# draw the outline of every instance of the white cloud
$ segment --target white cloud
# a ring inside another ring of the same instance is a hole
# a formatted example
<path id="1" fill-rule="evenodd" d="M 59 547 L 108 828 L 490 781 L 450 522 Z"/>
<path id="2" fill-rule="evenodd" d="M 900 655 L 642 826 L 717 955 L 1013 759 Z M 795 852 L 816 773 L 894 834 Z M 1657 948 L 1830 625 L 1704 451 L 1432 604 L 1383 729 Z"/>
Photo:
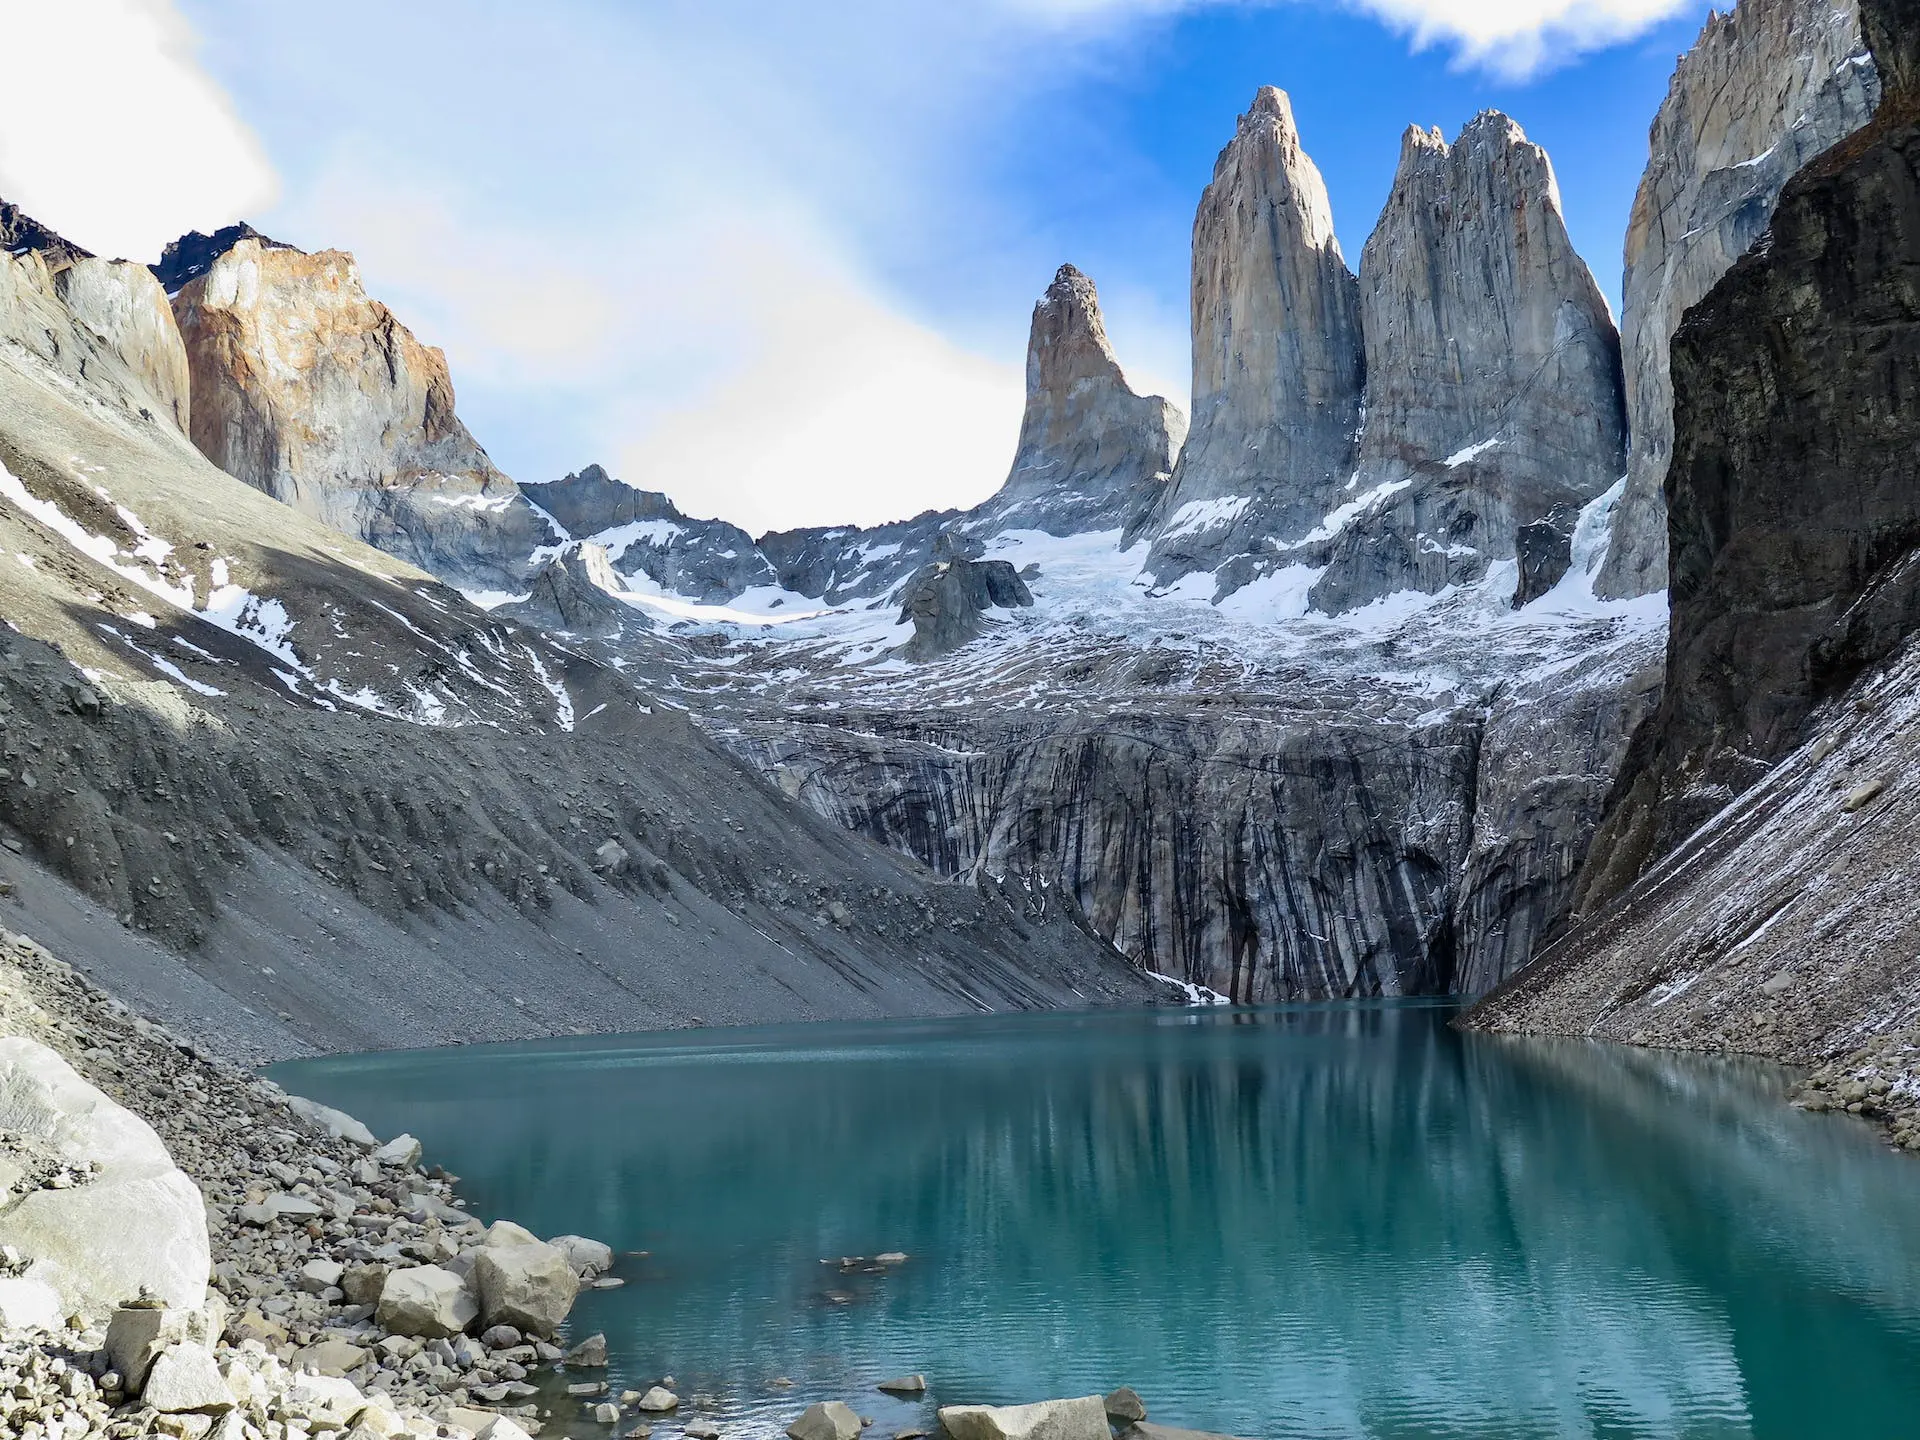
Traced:
<path id="1" fill-rule="evenodd" d="M 1151 16 L 1236 4 L 1307 3 L 1348 9 L 1370 15 L 1410 38 L 1416 46 L 1451 45 L 1460 63 L 1510 79 L 1525 79 L 1597 49 L 1628 40 L 1672 17 L 1698 8 L 1693 0 L 996 0 L 1001 6 L 1039 22 L 1060 26 Z"/>
<path id="2" fill-rule="evenodd" d="M 198 62 L 193 33 L 168 0 L 0 0 L 0 194 L 83 247 L 112 256 L 154 260 L 166 242 L 193 228 L 211 229 L 271 203 L 278 183 L 260 145 Z"/>

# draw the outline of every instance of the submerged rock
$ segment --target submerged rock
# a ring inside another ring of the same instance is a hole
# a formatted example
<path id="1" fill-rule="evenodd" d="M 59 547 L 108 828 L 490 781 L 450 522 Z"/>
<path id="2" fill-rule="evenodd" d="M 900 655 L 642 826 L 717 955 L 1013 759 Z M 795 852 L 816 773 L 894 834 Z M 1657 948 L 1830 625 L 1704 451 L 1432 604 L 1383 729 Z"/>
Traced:
<path id="1" fill-rule="evenodd" d="M 940 1423 L 953 1440 L 1112 1440 L 1102 1397 L 1091 1396 L 1072 1400 L 1056 1400 L 1015 1407 L 962 1406 L 941 1407 L 939 1414 Z"/>
<path id="2" fill-rule="evenodd" d="M 863 1429 L 860 1416 L 848 1406 L 838 1400 L 813 1405 L 785 1431 L 790 1440 L 857 1440 Z"/>

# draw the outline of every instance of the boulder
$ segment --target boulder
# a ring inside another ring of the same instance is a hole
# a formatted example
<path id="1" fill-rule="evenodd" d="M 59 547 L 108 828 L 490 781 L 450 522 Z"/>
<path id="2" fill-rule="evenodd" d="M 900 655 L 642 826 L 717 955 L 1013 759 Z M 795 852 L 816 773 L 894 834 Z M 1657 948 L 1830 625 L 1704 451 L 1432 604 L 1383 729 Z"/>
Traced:
<path id="1" fill-rule="evenodd" d="M 299 1289 L 310 1294 L 321 1294 L 327 1290 L 340 1286 L 345 1272 L 345 1267 L 338 1262 L 322 1258 L 310 1261 L 299 1269 L 296 1282 Z"/>
<path id="2" fill-rule="evenodd" d="M 472 1275 L 483 1322 L 488 1327 L 505 1324 L 535 1335 L 551 1336 L 565 1320 L 579 1292 L 578 1279 L 565 1251 L 537 1239 L 523 1228 L 500 1221 L 491 1228 L 486 1243 L 475 1256 Z"/>
<path id="3" fill-rule="evenodd" d="M 343 1139 L 370 1150 L 378 1145 L 378 1140 L 364 1124 L 343 1112 L 303 1097 L 288 1096 L 286 1102 L 288 1108 L 334 1138 Z"/>
<path id="4" fill-rule="evenodd" d="M 334 1338 L 320 1341 L 297 1352 L 293 1361 L 294 1367 L 308 1369 L 321 1376 L 339 1378 L 348 1376 L 367 1361 L 371 1351 L 341 1339 Z"/>
<path id="5" fill-rule="evenodd" d="M 365 1397 L 349 1380 L 308 1372 L 295 1373 L 288 1383 L 281 1400 L 281 1406 L 289 1415 L 307 1418 L 317 1427 L 344 1428 L 365 1408 Z"/>
<path id="6" fill-rule="evenodd" d="M 1131 1425 L 1120 1433 L 1118 1440 L 1234 1440 L 1234 1438 L 1211 1433 L 1186 1430 L 1140 1422 Z"/>
<path id="7" fill-rule="evenodd" d="M 206 1346 L 184 1340 L 169 1346 L 154 1360 L 141 1393 L 143 1403 L 161 1414 L 216 1413 L 232 1409 L 235 1403 L 234 1396 L 220 1372 L 213 1354 Z"/>
<path id="8" fill-rule="evenodd" d="M 178 1308 L 196 1308 L 205 1300 L 210 1257 L 204 1205 L 198 1187 L 174 1165 L 162 1142 L 147 1124 L 87 1083 L 56 1052 L 21 1037 L 0 1038 L 0 1130 L 15 1136 L 11 1148 L 44 1166 L 80 1172 L 86 1180 L 64 1189 L 38 1188 L 0 1200 L 0 1244 L 11 1245 L 31 1262 L 24 1276 L 59 1295 L 61 1315 L 104 1316 L 114 1305 L 147 1291 Z"/>
<path id="9" fill-rule="evenodd" d="M 531 1440 L 529 1433 L 514 1420 L 505 1416 L 497 1416 L 487 1421 L 476 1435 L 475 1440 Z"/>
<path id="10" fill-rule="evenodd" d="M 563 1363 L 567 1368 L 580 1369 L 605 1368 L 608 1363 L 608 1348 L 605 1334 L 595 1334 L 585 1339 L 566 1353 Z"/>
<path id="11" fill-rule="evenodd" d="M 784 1432 L 792 1440 L 857 1440 L 863 1430 L 859 1414 L 842 1402 L 832 1401 L 813 1405 Z"/>
<path id="12" fill-rule="evenodd" d="M 637 1403 L 640 1411 L 651 1413 L 668 1413 L 678 1408 L 680 1398 L 665 1387 L 657 1385 L 649 1388 Z"/>
<path id="13" fill-rule="evenodd" d="M 421 1142 L 409 1134 L 403 1134 L 374 1150 L 371 1158 L 382 1165 L 412 1170 L 419 1163 L 422 1153 Z"/>
<path id="14" fill-rule="evenodd" d="M 1112 1440 L 1103 1398 L 1098 1395 L 1068 1400 L 1055 1400 L 1013 1407 L 963 1406 L 942 1407 L 938 1413 L 942 1424 L 953 1440 Z"/>
<path id="15" fill-rule="evenodd" d="M 916 1374 L 891 1380 L 880 1382 L 875 1388 L 883 1393 L 894 1395 L 911 1396 L 924 1394 L 927 1388 L 924 1376 Z"/>
<path id="16" fill-rule="evenodd" d="M 1122 1386 L 1106 1397 L 1104 1403 L 1107 1416 L 1113 1423 L 1121 1425 L 1146 1421 L 1147 1410 L 1140 1396 L 1130 1387 Z"/>
<path id="17" fill-rule="evenodd" d="M 345 1267 L 338 1282 L 348 1303 L 355 1305 L 378 1305 L 390 1268 L 373 1262 Z"/>
<path id="18" fill-rule="evenodd" d="M 577 1274 L 604 1273 L 612 1268 L 614 1256 L 611 1247 L 601 1242 L 574 1235 L 554 1237 L 548 1243 L 560 1249 L 567 1255 L 569 1263 Z"/>
<path id="19" fill-rule="evenodd" d="M 387 1276 L 377 1304 L 376 1322 L 390 1333 L 432 1339 L 462 1334 L 477 1317 L 480 1309 L 459 1276 L 437 1266 L 421 1266 L 392 1272 Z"/>

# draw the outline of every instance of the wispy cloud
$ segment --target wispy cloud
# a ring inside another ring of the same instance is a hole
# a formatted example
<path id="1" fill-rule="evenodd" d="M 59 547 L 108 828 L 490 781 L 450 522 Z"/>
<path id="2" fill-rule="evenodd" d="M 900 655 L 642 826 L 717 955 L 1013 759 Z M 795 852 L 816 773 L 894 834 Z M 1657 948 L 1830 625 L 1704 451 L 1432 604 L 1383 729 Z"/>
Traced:
<path id="1" fill-rule="evenodd" d="M 87 248 L 111 255 L 154 260 L 165 243 L 190 229 L 217 225 L 242 212 L 263 209 L 277 194 L 277 178 L 258 141 L 199 63 L 194 34 L 169 0 L 0 0 L 0 194 Z"/>

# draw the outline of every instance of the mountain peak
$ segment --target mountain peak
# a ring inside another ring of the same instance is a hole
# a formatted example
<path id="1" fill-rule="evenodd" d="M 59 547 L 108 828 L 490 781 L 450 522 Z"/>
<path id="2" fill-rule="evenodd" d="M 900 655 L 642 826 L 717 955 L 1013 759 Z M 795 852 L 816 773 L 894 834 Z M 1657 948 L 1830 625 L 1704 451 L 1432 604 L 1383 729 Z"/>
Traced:
<path id="1" fill-rule="evenodd" d="M 77 260 L 93 258 L 91 253 L 67 240 L 56 232 L 27 215 L 15 205 L 0 198 L 0 250 L 13 254 L 29 251 L 40 253 L 56 266 L 68 265 Z"/>
<path id="2" fill-rule="evenodd" d="M 243 221 L 222 228 L 210 235 L 195 230 L 168 244 L 159 262 L 149 268 L 169 294 L 176 293 L 188 283 L 203 274 L 219 259 L 245 240 L 256 240 L 265 249 L 296 249 L 291 245 L 275 240 Z"/>

